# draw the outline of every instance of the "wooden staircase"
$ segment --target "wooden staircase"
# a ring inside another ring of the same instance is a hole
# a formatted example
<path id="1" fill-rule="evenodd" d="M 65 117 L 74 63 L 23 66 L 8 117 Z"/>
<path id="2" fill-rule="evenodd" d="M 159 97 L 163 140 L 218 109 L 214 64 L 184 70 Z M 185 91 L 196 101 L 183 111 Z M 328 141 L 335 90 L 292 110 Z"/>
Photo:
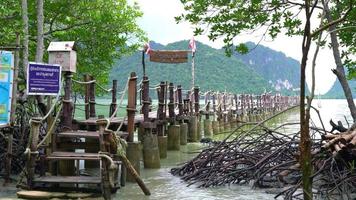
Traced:
<path id="1" fill-rule="evenodd" d="M 94 191 L 100 191 L 103 195 L 105 199 L 110 199 L 111 193 L 116 191 L 119 187 L 118 174 L 121 163 L 121 161 L 115 160 L 115 156 L 112 154 L 115 149 L 110 144 L 112 137 L 111 132 L 105 130 L 107 121 L 104 119 L 98 119 L 95 124 L 97 130 L 91 131 L 86 130 L 66 131 L 52 134 L 51 144 L 49 148 L 51 152 L 47 152 L 46 155 L 41 156 L 42 163 L 40 168 L 42 169 L 40 175 L 36 175 L 33 173 L 35 166 L 27 165 L 31 168 L 29 170 L 28 182 L 31 188 L 50 188 L 51 191 L 62 191 L 69 187 L 72 192 L 74 189 L 81 190 L 85 188 Z M 97 163 L 100 168 L 93 169 L 90 171 L 94 171 L 94 175 L 89 176 L 80 174 L 79 168 L 80 166 L 80 161 L 99 162 Z M 92 148 L 90 153 L 85 151 L 94 145 L 96 145 L 98 151 L 94 153 Z M 37 163 L 31 159 L 37 159 L 31 155 L 29 163 Z M 48 168 L 50 168 L 43 173 L 43 168 Z M 91 124 L 91 129 L 94 129 Z M 64 166 L 65 169 L 60 169 Z"/>

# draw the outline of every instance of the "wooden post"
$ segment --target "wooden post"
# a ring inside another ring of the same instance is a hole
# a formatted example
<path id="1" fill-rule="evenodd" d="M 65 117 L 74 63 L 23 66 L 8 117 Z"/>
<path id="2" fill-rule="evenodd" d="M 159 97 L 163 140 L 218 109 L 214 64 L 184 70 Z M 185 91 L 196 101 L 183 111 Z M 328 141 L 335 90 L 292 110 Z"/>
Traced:
<path id="1" fill-rule="evenodd" d="M 193 113 L 197 116 L 199 116 L 199 108 L 200 110 L 199 101 L 199 87 L 195 86 L 197 87 L 194 87 L 194 112 L 196 113 Z"/>
<path id="2" fill-rule="evenodd" d="M 164 120 L 166 120 L 167 112 L 167 103 L 168 99 L 167 101 L 168 95 L 168 83 L 166 80 L 164 87 L 165 92 L 164 93 Z"/>
<path id="3" fill-rule="evenodd" d="M 109 116 L 111 117 L 112 115 L 115 111 L 117 107 L 117 80 L 113 80 L 112 83 L 112 103 L 111 101 Z M 113 116 L 116 117 L 116 116 L 117 115 Z"/>
<path id="4" fill-rule="evenodd" d="M 14 129 L 15 121 L 16 99 L 17 93 L 18 77 L 18 73 L 20 57 L 19 58 L 20 37 L 19 33 L 16 33 L 16 49 L 14 57 L 14 70 L 13 74 L 12 91 L 11 98 L 10 127 L 10 131 L 8 135 L 7 136 L 7 151 L 6 155 L 5 176 L 5 183 L 11 182 L 10 181 L 11 169 L 13 145 L 13 141 Z"/>
<path id="5" fill-rule="evenodd" d="M 160 89 L 158 93 L 158 102 L 157 119 L 158 119 L 157 132 L 159 136 L 163 136 L 164 134 L 164 129 L 163 122 L 165 119 L 164 104 L 165 106 L 164 101 L 165 88 L 165 84 L 166 83 L 162 82 L 160 84 Z"/>
<path id="6" fill-rule="evenodd" d="M 210 103 L 209 99 L 210 95 L 208 92 L 206 95 L 206 102 L 205 100 L 206 108 L 205 119 L 209 120 L 210 116 Z"/>
<path id="7" fill-rule="evenodd" d="M 62 122 L 62 126 L 67 130 L 72 130 L 72 118 L 73 104 L 71 99 L 72 87 L 72 78 L 73 76 L 71 72 L 65 72 L 64 76 L 65 80 L 64 90 L 63 109 Z M 74 161 L 72 160 L 62 160 L 64 161 L 59 161 L 59 174 L 67 176 L 74 175 Z M 61 142 L 65 142 L 68 140 L 62 139 L 61 138 Z"/>
<path id="8" fill-rule="evenodd" d="M 105 200 L 110 200 L 111 198 L 111 190 L 109 173 L 109 169 L 110 165 L 109 161 L 105 158 L 101 158 L 101 163 L 102 163 L 101 167 L 102 185 L 102 193 Z M 107 147 L 106 149 L 106 144 L 109 143 L 106 136 L 105 135 L 105 128 L 107 124 L 107 121 L 104 119 L 99 119 L 98 121 L 97 119 L 97 124 L 99 127 L 99 136 L 100 152 L 104 154 L 109 154 L 108 151 Z"/>
<path id="9" fill-rule="evenodd" d="M 132 72 L 130 76 L 130 78 L 128 88 L 128 103 L 127 107 L 128 123 L 127 127 L 128 135 L 127 141 L 129 142 L 133 142 L 134 136 L 134 121 L 136 109 L 136 99 L 137 85 L 136 87 L 137 78 L 135 72 Z"/>
<path id="10" fill-rule="evenodd" d="M 174 104 L 174 94 L 173 90 L 174 88 L 173 83 L 170 83 L 169 86 L 169 102 L 168 106 L 169 110 L 169 116 L 170 120 L 174 121 L 175 119 Z"/>
<path id="11" fill-rule="evenodd" d="M 144 76 L 142 82 L 142 104 L 143 104 L 142 108 L 142 112 L 144 117 L 144 121 L 146 122 L 149 121 L 149 109 L 151 102 L 150 104 L 149 97 L 149 80 L 147 76 Z"/>
<path id="12" fill-rule="evenodd" d="M 142 87 L 142 112 L 144 117 L 144 121 L 145 122 L 141 123 L 141 127 L 144 131 L 140 137 L 142 138 L 143 154 L 144 167 L 147 168 L 160 168 L 160 154 L 158 145 L 158 141 L 157 134 L 152 134 L 152 130 L 153 124 L 150 122 L 149 117 L 149 108 L 150 104 L 149 97 L 149 80 L 147 76 L 143 76 Z"/>
<path id="13" fill-rule="evenodd" d="M 90 84 L 85 84 L 85 99 L 84 97 L 85 105 L 85 119 L 89 119 L 90 115 L 90 108 L 89 104 L 90 94 Z M 90 76 L 87 74 L 85 74 L 84 77 L 84 82 L 89 82 L 90 80 Z"/>
<path id="14" fill-rule="evenodd" d="M 72 129 L 72 117 L 73 107 L 71 98 L 72 88 L 72 78 L 73 76 L 71 72 L 65 72 L 65 78 L 64 93 L 63 110 L 62 121 L 61 119 L 63 127 L 70 130 Z"/>
<path id="15" fill-rule="evenodd" d="M 35 174 L 35 170 L 36 158 L 38 154 L 37 147 L 39 139 L 40 128 L 41 122 L 41 118 L 35 117 L 31 119 L 31 131 L 29 140 L 30 144 L 30 148 L 29 146 L 30 152 L 29 160 L 27 162 L 27 170 L 28 174 L 27 179 L 27 184 L 31 189 L 33 186 L 33 181 Z"/>
<path id="16" fill-rule="evenodd" d="M 183 103 L 182 94 L 182 90 L 181 85 L 179 85 L 177 86 L 178 100 L 178 106 L 179 114 L 177 115 L 182 116 L 183 114 Z"/>
<path id="17" fill-rule="evenodd" d="M 95 82 L 91 83 L 90 82 L 89 91 L 89 106 L 90 110 L 89 115 L 90 118 L 95 118 L 96 116 L 95 103 L 96 105 L 95 100 Z M 95 79 L 91 76 L 90 75 L 90 80 L 94 80 Z"/>

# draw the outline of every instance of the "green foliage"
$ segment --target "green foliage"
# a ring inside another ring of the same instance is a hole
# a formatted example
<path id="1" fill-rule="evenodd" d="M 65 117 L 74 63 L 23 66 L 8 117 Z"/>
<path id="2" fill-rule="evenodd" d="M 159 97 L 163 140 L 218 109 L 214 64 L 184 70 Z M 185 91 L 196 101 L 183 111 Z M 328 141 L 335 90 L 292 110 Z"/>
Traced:
<path id="1" fill-rule="evenodd" d="M 246 55 L 226 57 L 223 50 L 219 49 L 214 49 L 197 41 L 197 50 L 195 60 L 195 65 L 196 85 L 200 85 L 201 91 L 216 90 L 222 91 L 226 90 L 237 93 L 245 93 L 249 92 L 256 93 L 272 90 L 268 81 L 267 76 L 277 78 L 272 80 L 283 79 L 281 80 L 289 79 L 284 75 L 290 73 L 290 80 L 297 80 L 300 72 L 294 73 L 292 68 L 298 69 L 299 63 L 289 58 L 286 58 L 283 54 L 264 47 L 260 47 Z M 148 54 L 146 56 L 146 73 L 150 80 L 150 87 L 153 87 L 162 81 L 168 81 L 172 82 L 176 85 L 181 84 L 185 90 L 191 88 L 191 60 L 189 59 L 188 63 L 176 64 L 165 64 L 150 62 Z M 142 79 L 142 66 L 141 62 L 142 54 L 140 51 L 131 56 L 123 58 L 117 62 L 110 75 L 112 79 L 117 79 L 119 84 L 119 88 L 123 88 L 129 74 L 134 70 L 138 75 L 139 79 Z M 271 65 L 269 72 L 260 72 L 255 65 L 249 65 L 248 60 L 252 59 L 257 63 L 263 63 L 264 60 L 263 53 L 277 60 L 285 61 L 285 63 L 276 64 L 270 63 Z M 152 49 L 159 50 L 167 49 L 172 50 L 188 50 L 188 41 L 180 41 L 164 46 L 153 42 L 149 43 Z M 150 90 L 151 97 L 156 97 L 156 91 Z M 294 63 L 294 65 L 286 64 L 287 62 Z M 265 73 L 272 73 L 275 75 L 268 75 Z"/>
<path id="2" fill-rule="evenodd" d="M 136 18 L 143 16 L 137 5 L 128 5 L 126 0 L 98 0 L 94 1 L 80 0 L 46 0 L 44 4 L 44 15 L 45 22 L 44 27 L 45 49 L 51 41 L 76 41 L 78 58 L 77 70 L 76 77 L 82 79 L 83 74 L 88 73 L 94 75 L 102 85 L 107 83 L 109 73 L 113 65 L 115 60 L 126 54 L 137 50 L 141 43 L 146 39 L 143 32 L 136 23 Z M 0 32 L 1 38 L 0 45 L 13 44 L 15 40 L 15 32 L 22 30 L 21 11 L 20 1 L 10 0 L 5 0 L 0 2 L 0 19 L 15 13 L 15 18 L 8 20 L 0 20 Z M 30 44 L 30 61 L 34 61 L 36 40 L 36 1 L 28 1 Z"/>
<path id="3" fill-rule="evenodd" d="M 266 32 L 274 39 L 282 30 L 286 30 L 287 35 L 292 35 L 301 34 L 301 20 L 290 11 L 294 6 L 296 10 L 301 10 L 300 6 L 296 4 L 290 4 L 284 1 L 274 0 L 221 0 L 181 0 L 185 10 L 188 12 L 175 18 L 178 23 L 182 21 L 188 21 L 196 26 L 194 34 L 199 35 L 207 30 L 209 39 L 213 41 L 221 37 L 223 38 L 227 55 L 231 55 L 232 51 L 233 41 L 241 33 L 247 30 L 254 30 L 259 27 L 263 27 L 267 29 Z M 238 51 L 242 50 L 245 51 L 245 49 L 237 48 Z M 239 45 L 238 47 L 243 47 Z"/>
<path id="4" fill-rule="evenodd" d="M 349 79 L 356 78 L 356 57 L 355 59 L 356 51 L 356 16 L 355 1 L 353 0 L 344 0 L 346 1 L 342 1 L 338 2 L 338 5 L 334 7 L 332 11 L 333 11 L 334 18 L 339 17 L 340 13 L 348 9 L 353 2 L 353 8 L 349 13 L 347 16 L 346 20 L 337 27 L 338 31 L 338 36 L 340 40 L 340 45 L 342 48 L 342 57 L 344 66 L 347 67 L 348 73 L 349 71 L 348 77 Z"/>

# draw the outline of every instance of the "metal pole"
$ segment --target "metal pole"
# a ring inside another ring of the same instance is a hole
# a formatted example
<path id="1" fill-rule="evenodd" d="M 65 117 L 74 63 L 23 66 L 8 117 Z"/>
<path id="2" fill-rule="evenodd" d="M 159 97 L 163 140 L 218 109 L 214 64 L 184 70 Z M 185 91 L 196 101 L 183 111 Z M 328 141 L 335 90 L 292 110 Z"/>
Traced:
<path id="1" fill-rule="evenodd" d="M 192 52 L 192 87 L 190 88 L 193 88 L 195 84 L 195 65 L 194 67 L 195 63 L 194 60 L 195 56 L 195 52 Z"/>

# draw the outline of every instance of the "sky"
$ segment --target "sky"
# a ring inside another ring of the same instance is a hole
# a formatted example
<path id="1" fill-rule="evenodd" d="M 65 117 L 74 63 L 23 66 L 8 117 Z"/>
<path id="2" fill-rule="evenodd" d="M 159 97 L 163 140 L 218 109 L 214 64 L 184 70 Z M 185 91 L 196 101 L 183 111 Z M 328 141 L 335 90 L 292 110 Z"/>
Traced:
<path id="1" fill-rule="evenodd" d="M 142 29 L 146 32 L 149 39 L 162 44 L 166 44 L 182 40 L 190 40 L 193 36 L 193 26 L 187 22 L 177 24 L 174 19 L 175 16 L 178 16 L 184 12 L 183 6 L 179 0 L 131 0 L 138 3 L 143 14 L 143 16 L 138 21 L 138 23 Z M 330 70 L 336 67 L 333 59 L 333 55 L 330 49 L 326 48 L 320 50 L 316 67 L 316 94 L 324 94 L 331 88 L 336 78 Z M 274 41 L 269 38 L 264 38 L 260 43 L 260 44 L 284 53 L 289 57 L 293 58 L 299 61 L 301 60 L 301 49 L 302 37 L 288 37 L 280 34 Z M 242 34 L 236 37 L 237 42 L 244 42 L 251 41 L 256 43 L 261 40 L 262 32 L 257 32 L 253 34 L 249 33 Z M 215 48 L 221 48 L 223 44 L 222 40 L 217 40 L 213 42 L 208 39 L 207 35 L 200 36 L 195 36 L 194 39 Z M 315 46 L 311 47 L 309 55 L 307 71 L 307 82 L 311 82 L 310 69 L 312 57 L 314 52 Z M 312 24 L 318 25 L 320 20 L 313 19 Z M 198 54 L 199 49 L 197 49 Z"/>

